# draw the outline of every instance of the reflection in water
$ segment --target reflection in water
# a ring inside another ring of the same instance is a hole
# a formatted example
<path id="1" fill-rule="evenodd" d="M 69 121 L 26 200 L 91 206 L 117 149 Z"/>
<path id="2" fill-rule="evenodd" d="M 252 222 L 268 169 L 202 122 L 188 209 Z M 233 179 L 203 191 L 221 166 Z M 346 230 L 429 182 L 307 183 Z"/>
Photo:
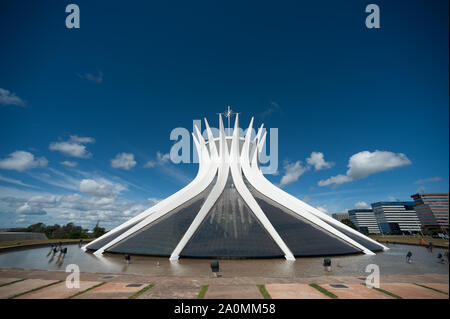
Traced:
<path id="1" fill-rule="evenodd" d="M 295 261 L 288 261 L 284 259 L 254 259 L 232 260 L 219 260 L 220 266 L 220 272 L 223 277 L 245 276 L 278 277 L 310 277 L 327 275 L 346 276 L 366 276 L 365 269 L 368 264 L 378 264 L 382 275 L 393 274 L 416 274 L 435 273 L 448 274 L 448 263 L 442 264 L 441 259 L 437 258 L 439 253 L 445 255 L 446 250 L 434 248 L 432 252 L 423 247 L 400 245 L 388 245 L 392 249 L 372 255 L 357 255 L 329 257 L 332 262 L 330 274 L 323 268 L 323 258 L 299 258 Z M 171 261 L 167 258 L 159 257 L 133 256 L 130 264 L 126 263 L 122 254 L 107 254 L 99 256 L 83 251 L 78 244 L 68 246 L 67 254 L 56 254 L 48 251 L 48 247 L 21 250 L 0 254 L 0 268 L 14 268 L 56 270 L 63 271 L 68 264 L 77 264 L 82 272 L 141 274 L 153 276 L 186 276 L 207 277 L 211 276 L 210 259 L 181 259 L 177 261 Z M 405 262 L 405 257 L 408 251 L 412 251 L 412 264 Z"/>

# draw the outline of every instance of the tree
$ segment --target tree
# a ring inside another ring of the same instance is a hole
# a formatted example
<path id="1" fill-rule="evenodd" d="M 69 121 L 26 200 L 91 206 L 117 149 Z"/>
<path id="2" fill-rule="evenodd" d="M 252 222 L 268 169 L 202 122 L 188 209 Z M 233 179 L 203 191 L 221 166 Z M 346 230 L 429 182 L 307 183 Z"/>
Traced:
<path id="1" fill-rule="evenodd" d="M 346 225 L 356 230 L 357 230 L 357 228 L 353 222 L 349 219 L 343 219 L 341 222 Z"/>
<path id="2" fill-rule="evenodd" d="M 46 228 L 46 225 L 42 223 L 36 223 L 38 224 L 34 224 L 27 227 L 27 232 L 44 233 Z"/>
<path id="3" fill-rule="evenodd" d="M 99 220 L 96 225 L 93 229 L 93 234 L 95 238 L 99 237 L 106 233 L 105 228 L 101 227 L 99 227 Z"/>

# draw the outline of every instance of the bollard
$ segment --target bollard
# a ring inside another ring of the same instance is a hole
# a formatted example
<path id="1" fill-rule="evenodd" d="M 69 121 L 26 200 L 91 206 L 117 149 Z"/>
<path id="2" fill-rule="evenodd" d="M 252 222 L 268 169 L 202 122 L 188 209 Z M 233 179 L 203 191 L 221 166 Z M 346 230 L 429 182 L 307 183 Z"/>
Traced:
<path id="1" fill-rule="evenodd" d="M 326 258 L 325 260 L 324 258 L 323 265 L 325 267 L 326 271 L 330 272 L 331 270 L 331 260 L 328 258 Z"/>

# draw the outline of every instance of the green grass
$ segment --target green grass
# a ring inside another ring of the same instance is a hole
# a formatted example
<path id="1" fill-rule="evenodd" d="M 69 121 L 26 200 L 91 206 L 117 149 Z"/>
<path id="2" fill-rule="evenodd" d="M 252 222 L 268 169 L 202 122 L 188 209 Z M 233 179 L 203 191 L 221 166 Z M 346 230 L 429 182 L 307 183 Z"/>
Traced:
<path id="1" fill-rule="evenodd" d="M 258 288 L 260 292 L 264 298 L 265 299 L 272 299 L 272 298 L 268 291 L 266 290 L 265 285 L 257 285 Z"/>
<path id="2" fill-rule="evenodd" d="M 75 294 L 66 298 L 67 299 L 71 299 L 77 296 L 87 292 L 88 291 L 103 285 L 107 282 L 102 282 L 98 284 L 86 289 Z"/>
<path id="3" fill-rule="evenodd" d="M 141 294 L 154 287 L 156 285 L 154 284 L 150 284 L 148 285 L 137 292 L 129 297 L 127 298 L 130 299 L 135 299 L 141 295 Z"/>
<path id="4" fill-rule="evenodd" d="M 434 288 L 419 284 L 418 283 L 414 283 L 415 285 L 425 288 L 438 292 L 444 294 L 448 295 L 448 293 Z"/>
<path id="5" fill-rule="evenodd" d="M 440 238 L 434 238 L 431 236 L 425 236 L 423 237 L 425 244 L 421 243 L 418 237 L 413 235 L 390 235 L 380 234 L 378 235 L 372 234 L 368 236 L 375 240 L 382 242 L 393 242 L 418 245 L 426 246 L 430 241 L 435 246 L 449 247 L 449 240 L 444 239 Z"/>
<path id="6" fill-rule="evenodd" d="M 59 280 L 59 281 L 52 283 L 39 287 L 23 292 L 10 297 L 7 299 L 13 299 L 26 294 L 42 289 L 62 282 L 65 280 Z"/>
<path id="7" fill-rule="evenodd" d="M 370 289 L 374 289 L 381 292 L 386 294 L 397 299 L 403 299 L 402 297 L 395 294 L 386 290 L 379 288 L 373 287 Z M 367 286 L 365 283 L 362 283 L 362 285 Z"/>
<path id="8" fill-rule="evenodd" d="M 0 287 L 2 287 L 13 284 L 19 282 L 26 280 L 26 278 L 21 279 L 17 280 L 7 283 L 1 284 Z"/>
<path id="9" fill-rule="evenodd" d="M 308 285 L 316 289 L 327 296 L 333 299 L 338 299 L 338 296 L 337 296 L 331 292 L 315 283 L 310 283 L 312 284 Z"/>
<path id="10" fill-rule="evenodd" d="M 197 299 L 204 299 L 206 293 L 209 287 L 209 285 L 203 285 L 201 288 L 201 289 L 198 295 L 197 294 Z"/>

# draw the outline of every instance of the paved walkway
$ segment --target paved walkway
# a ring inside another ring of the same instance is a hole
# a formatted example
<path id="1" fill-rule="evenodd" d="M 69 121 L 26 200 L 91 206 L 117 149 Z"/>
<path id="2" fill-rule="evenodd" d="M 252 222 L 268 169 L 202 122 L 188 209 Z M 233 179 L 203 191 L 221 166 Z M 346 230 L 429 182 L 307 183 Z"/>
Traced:
<path id="1" fill-rule="evenodd" d="M 363 285 L 365 278 L 359 277 L 349 277 L 325 276 L 309 278 L 264 278 L 260 277 L 218 278 L 164 277 L 154 277 L 138 275 L 126 275 L 91 273 L 80 273 L 80 288 L 67 288 L 65 280 L 68 273 L 60 271 L 26 270 L 16 269 L 0 269 L 0 298 L 43 299 L 79 298 L 88 299 L 119 299 L 133 297 L 143 299 L 196 299 L 203 286 L 208 286 L 203 298 L 214 299 L 262 299 L 263 295 L 257 285 L 265 285 L 266 290 L 273 299 L 328 299 L 335 296 L 340 299 L 390 299 L 399 297 L 409 299 L 448 299 L 448 275 L 436 274 L 412 275 L 400 275 L 382 276 L 380 289 L 370 289 Z M 315 287 L 310 286 L 314 283 Z"/>

